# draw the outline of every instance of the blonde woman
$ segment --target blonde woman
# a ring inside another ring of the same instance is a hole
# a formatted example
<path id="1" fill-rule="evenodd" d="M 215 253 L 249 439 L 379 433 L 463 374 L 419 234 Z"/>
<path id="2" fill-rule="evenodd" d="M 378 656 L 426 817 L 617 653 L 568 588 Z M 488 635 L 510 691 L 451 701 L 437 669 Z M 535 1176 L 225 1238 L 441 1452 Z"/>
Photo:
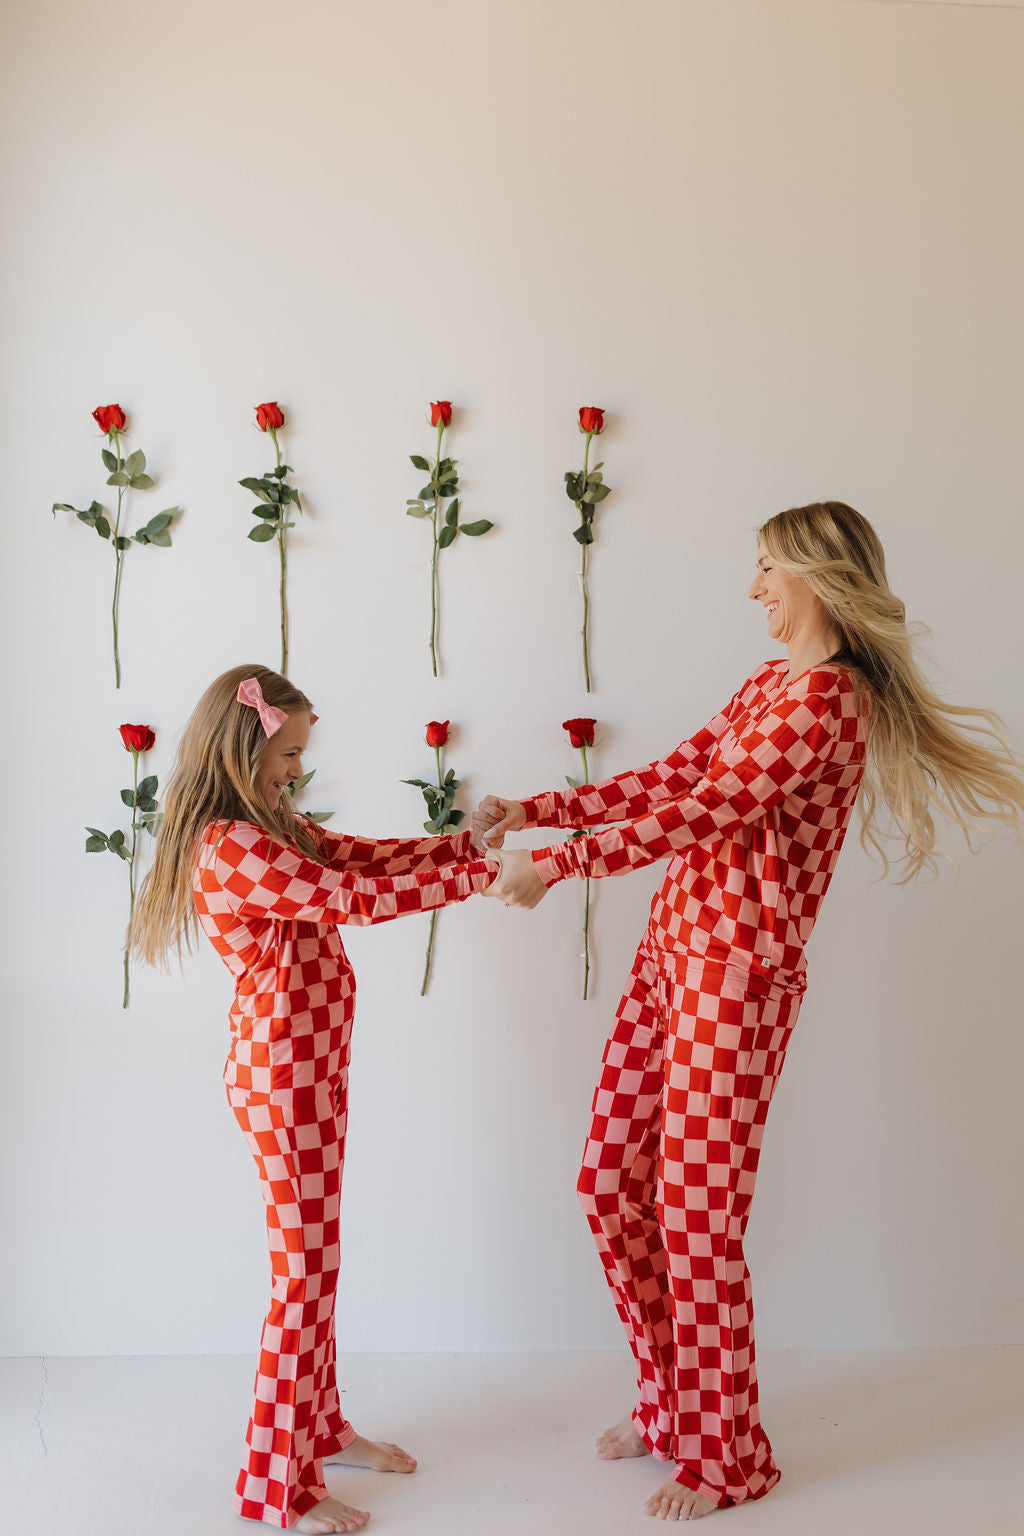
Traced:
<path id="1" fill-rule="evenodd" d="M 503 853 L 503 875 L 488 894 L 531 908 L 562 878 L 622 874 L 658 859 L 670 858 L 604 1057 L 578 1189 L 639 1368 L 635 1411 L 598 1439 L 602 1459 L 652 1455 L 676 1464 L 675 1474 L 646 1502 L 646 1513 L 677 1521 L 765 1495 L 780 1477 L 758 1411 L 750 1282 L 742 1247 L 764 1126 L 805 985 L 804 952 L 859 795 L 865 842 L 888 863 L 881 808 L 891 811 L 904 880 L 935 864 L 935 811 L 965 830 L 1002 823 L 1020 834 L 1024 801 L 1022 770 L 989 712 L 945 704 L 928 688 L 915 665 L 902 603 L 889 590 L 882 547 L 868 521 L 847 505 L 828 501 L 780 513 L 760 529 L 756 572 L 748 596 L 763 606 L 770 638 L 786 646 L 787 657 L 761 665 L 709 725 L 664 760 L 604 782 L 515 802 L 487 797 L 473 820 L 478 834 L 499 847 L 505 833 L 526 826 L 615 827 L 532 852 Z"/>
<path id="2" fill-rule="evenodd" d="M 277 1527 L 317 1533 L 349 1532 L 363 1526 L 370 1516 L 329 1497 L 322 1475 L 325 1461 L 407 1474 L 417 1463 L 398 1446 L 364 1440 L 341 1414 L 335 1382 L 334 1308 L 339 1265 L 339 1208 L 355 983 L 336 925 L 374 923 L 462 900 L 490 885 L 500 866 L 472 850 L 469 834 L 376 842 L 333 834 L 296 814 L 286 787 L 302 775 L 302 756 L 315 718 L 308 698 L 285 678 L 261 666 L 244 666 L 224 673 L 205 692 L 186 728 L 168 789 L 154 866 L 141 893 L 133 928 L 133 949 L 150 964 L 163 961 L 201 926 L 235 978 L 230 1048 L 224 1074 L 229 1102 L 255 1159 L 265 1201 L 272 1273 L 272 1299 L 263 1329 L 246 1453 L 233 1496 L 235 1513 Z"/>

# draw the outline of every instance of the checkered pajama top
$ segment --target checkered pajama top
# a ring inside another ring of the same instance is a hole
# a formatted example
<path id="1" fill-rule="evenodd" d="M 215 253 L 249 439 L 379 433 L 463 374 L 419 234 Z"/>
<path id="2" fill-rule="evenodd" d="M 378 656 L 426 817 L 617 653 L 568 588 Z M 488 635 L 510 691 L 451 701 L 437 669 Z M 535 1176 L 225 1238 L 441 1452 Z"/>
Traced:
<path id="1" fill-rule="evenodd" d="M 341 923 L 370 924 L 459 901 L 489 886 L 499 866 L 474 854 L 467 832 L 450 836 L 372 841 L 315 829 L 328 861 L 325 867 L 274 841 L 254 823 L 221 820 L 210 824 L 202 836 L 193 877 L 193 891 L 199 923 L 237 981 L 230 1017 L 232 1045 L 224 1076 L 227 1083 L 258 1093 L 306 1086 L 339 1073 L 354 996 L 354 978 L 336 926 Z"/>
<path id="2" fill-rule="evenodd" d="M 753 970 L 800 974 L 804 969 L 803 950 L 828 886 L 858 792 L 865 761 L 867 719 L 856 707 L 853 678 L 844 667 L 819 666 L 784 684 L 787 659 L 766 662 L 747 681 L 723 711 L 664 760 L 594 785 L 537 796 L 524 802 L 527 824 L 584 827 L 614 822 L 621 825 L 533 853 L 538 873 L 547 885 L 570 876 L 621 874 L 667 856 L 671 861 L 652 905 L 648 939 L 660 952 L 698 954 Z"/>

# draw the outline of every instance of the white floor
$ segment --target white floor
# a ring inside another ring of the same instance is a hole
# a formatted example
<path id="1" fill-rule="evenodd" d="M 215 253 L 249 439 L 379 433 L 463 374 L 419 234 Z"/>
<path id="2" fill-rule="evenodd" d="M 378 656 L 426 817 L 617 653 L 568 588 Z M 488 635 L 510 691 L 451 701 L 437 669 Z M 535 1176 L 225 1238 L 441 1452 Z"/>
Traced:
<path id="1" fill-rule="evenodd" d="M 369 1355 L 345 1358 L 343 1407 L 364 1434 L 397 1440 L 421 1459 L 412 1478 L 333 1469 L 327 1473 L 332 1493 L 373 1513 L 370 1529 L 394 1536 L 651 1536 L 658 1527 L 638 1511 L 665 1471 L 650 1459 L 604 1464 L 591 1455 L 592 1432 L 619 1417 L 631 1396 L 631 1361 L 618 1353 L 565 1353 L 487 1355 Z M 869 1531 L 874 1536 L 1017 1536 L 1024 1528 L 1019 1490 L 1024 1472 L 1023 1348 L 895 1351 L 763 1351 L 760 1358 L 762 1408 L 784 1479 L 763 1501 L 708 1518 L 757 1536 L 838 1536 Z M 228 1508 L 249 1401 L 253 1361 L 239 1357 L 11 1359 L 0 1361 L 0 1529 L 67 1531 L 83 1536 L 237 1536 L 243 1529 Z"/>

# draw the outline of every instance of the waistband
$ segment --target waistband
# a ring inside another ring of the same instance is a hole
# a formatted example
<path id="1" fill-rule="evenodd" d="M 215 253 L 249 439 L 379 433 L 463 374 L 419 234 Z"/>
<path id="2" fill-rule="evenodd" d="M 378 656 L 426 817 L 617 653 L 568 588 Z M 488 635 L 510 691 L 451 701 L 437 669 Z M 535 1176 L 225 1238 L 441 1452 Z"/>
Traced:
<path id="1" fill-rule="evenodd" d="M 648 932 L 639 946 L 666 979 L 684 982 L 688 979 L 696 981 L 701 978 L 717 982 L 728 980 L 742 986 L 747 993 L 760 996 L 779 991 L 800 995 L 806 990 L 806 971 L 792 972 L 773 967 L 766 961 L 758 961 L 746 955 L 737 955 L 728 959 L 713 957 L 684 950 L 667 951 L 654 944 Z"/>

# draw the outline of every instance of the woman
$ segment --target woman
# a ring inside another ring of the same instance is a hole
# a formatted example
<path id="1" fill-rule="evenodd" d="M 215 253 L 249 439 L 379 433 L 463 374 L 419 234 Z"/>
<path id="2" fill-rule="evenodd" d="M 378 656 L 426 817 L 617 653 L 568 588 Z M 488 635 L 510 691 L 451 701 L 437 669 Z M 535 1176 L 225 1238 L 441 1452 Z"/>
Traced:
<path id="1" fill-rule="evenodd" d="M 229 1102 L 256 1162 L 265 1202 L 272 1274 L 272 1301 L 264 1324 L 246 1450 L 234 1493 L 234 1511 L 245 1518 L 312 1533 L 349 1532 L 364 1526 L 370 1515 L 329 1497 L 322 1474 L 325 1461 L 407 1474 L 417 1463 L 397 1445 L 365 1440 L 341 1414 L 335 1380 L 334 1308 L 339 1266 L 339 1211 L 355 982 L 336 925 L 374 923 L 462 900 L 491 883 L 499 866 L 474 852 L 468 834 L 377 842 L 334 835 L 295 813 L 287 787 L 302 775 L 302 757 L 315 716 L 308 698 L 288 680 L 264 667 L 247 666 L 227 671 L 208 688 L 187 725 L 168 790 L 154 865 L 141 894 L 133 926 L 133 948 L 149 963 L 161 961 L 201 926 L 235 978 L 230 1047 L 224 1074 Z"/>
<path id="2" fill-rule="evenodd" d="M 647 1514 L 685 1520 L 768 1493 L 780 1476 L 759 1419 L 749 1278 L 742 1249 L 764 1124 L 805 986 L 804 951 L 860 792 L 866 842 L 888 863 L 875 815 L 884 800 L 899 829 L 906 880 L 934 864 L 936 807 L 967 831 L 980 820 L 1005 823 L 1019 833 L 1024 802 L 1021 768 L 988 712 L 944 704 L 927 688 L 914 662 L 902 604 L 889 590 L 881 544 L 867 520 L 845 504 L 830 501 L 780 513 L 760 529 L 757 570 L 748 595 L 764 607 L 770 637 L 786 646 L 789 658 L 763 664 L 708 726 L 663 761 L 601 783 L 515 802 L 486 798 L 474 826 L 493 846 L 519 827 L 621 825 L 544 849 L 503 854 L 503 875 L 487 894 L 531 908 L 563 877 L 616 875 L 670 856 L 605 1053 L 578 1187 L 638 1366 L 638 1399 L 632 1415 L 599 1438 L 602 1458 L 649 1455 L 678 1464 L 674 1475 L 646 1503 Z"/>

